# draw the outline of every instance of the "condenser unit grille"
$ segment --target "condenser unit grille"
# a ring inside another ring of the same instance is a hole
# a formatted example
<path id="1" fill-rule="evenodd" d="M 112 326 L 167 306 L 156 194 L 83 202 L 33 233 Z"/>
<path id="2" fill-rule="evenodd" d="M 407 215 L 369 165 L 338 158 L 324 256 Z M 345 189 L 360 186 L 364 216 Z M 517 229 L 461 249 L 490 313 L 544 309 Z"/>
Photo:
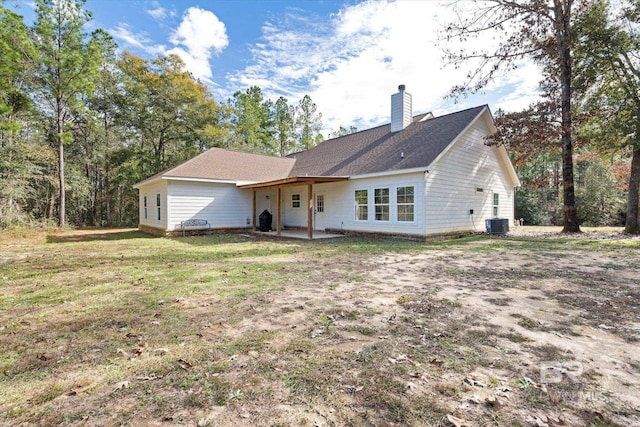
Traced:
<path id="1" fill-rule="evenodd" d="M 485 222 L 487 233 L 492 234 L 505 235 L 509 230 L 508 219 L 502 218 L 493 218 L 491 219 L 486 219 Z"/>

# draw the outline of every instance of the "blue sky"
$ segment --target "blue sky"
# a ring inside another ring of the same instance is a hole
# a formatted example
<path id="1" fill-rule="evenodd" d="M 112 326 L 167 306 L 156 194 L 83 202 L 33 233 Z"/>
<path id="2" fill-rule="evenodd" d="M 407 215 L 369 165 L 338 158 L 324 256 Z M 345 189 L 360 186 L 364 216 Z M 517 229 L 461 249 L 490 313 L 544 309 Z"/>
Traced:
<path id="1" fill-rule="evenodd" d="M 102 27 L 113 36 L 120 48 L 146 58 L 175 53 L 182 57 L 190 72 L 209 86 L 218 101 L 224 101 L 236 91 L 258 84 L 272 100 L 283 95 L 293 104 L 308 93 L 323 114 L 325 132 L 344 126 L 355 126 L 361 129 L 389 122 L 391 93 L 396 92 L 399 84 L 404 84 L 412 95 L 414 113 L 430 111 L 441 114 L 481 104 L 489 104 L 492 109 L 519 110 L 537 98 L 538 69 L 530 63 L 522 63 L 518 69 L 505 74 L 484 92 L 459 101 L 443 98 L 451 87 L 464 81 L 466 69 L 456 70 L 442 63 L 442 48 L 446 45 L 440 36 L 445 23 L 454 18 L 451 3 L 435 1 L 371 1 L 199 0 L 87 0 L 85 7 L 94 14 L 89 29 Z M 33 18 L 33 2 L 28 0 L 9 0 L 6 5 L 17 9 L 28 21 Z M 467 49 L 492 44 L 492 37 L 467 43 Z"/>

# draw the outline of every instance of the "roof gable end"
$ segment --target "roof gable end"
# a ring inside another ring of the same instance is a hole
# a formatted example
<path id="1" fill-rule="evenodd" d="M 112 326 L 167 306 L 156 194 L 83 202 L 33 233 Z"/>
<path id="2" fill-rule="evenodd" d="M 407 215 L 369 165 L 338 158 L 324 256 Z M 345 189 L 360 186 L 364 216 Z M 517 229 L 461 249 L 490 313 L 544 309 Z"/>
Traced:
<path id="1" fill-rule="evenodd" d="M 420 168 L 427 168 L 480 113 L 487 106 L 481 106 L 434 118 L 430 113 L 414 116 L 411 124 L 400 132 L 391 132 L 389 124 L 380 126 L 367 130 L 325 141 L 309 150 L 291 156 L 297 159 L 291 174 L 301 176 L 306 174 L 317 176 L 339 175 L 344 176 L 363 175 Z"/>

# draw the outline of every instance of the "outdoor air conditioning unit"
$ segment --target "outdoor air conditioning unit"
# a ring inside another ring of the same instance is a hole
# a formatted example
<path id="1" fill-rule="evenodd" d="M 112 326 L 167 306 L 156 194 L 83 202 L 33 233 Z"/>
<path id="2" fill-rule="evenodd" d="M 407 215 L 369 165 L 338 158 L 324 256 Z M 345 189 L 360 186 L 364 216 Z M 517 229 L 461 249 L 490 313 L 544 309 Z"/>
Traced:
<path id="1" fill-rule="evenodd" d="M 485 222 L 487 233 L 491 234 L 504 235 L 509 231 L 508 219 L 504 218 L 493 218 L 491 219 L 486 219 Z"/>

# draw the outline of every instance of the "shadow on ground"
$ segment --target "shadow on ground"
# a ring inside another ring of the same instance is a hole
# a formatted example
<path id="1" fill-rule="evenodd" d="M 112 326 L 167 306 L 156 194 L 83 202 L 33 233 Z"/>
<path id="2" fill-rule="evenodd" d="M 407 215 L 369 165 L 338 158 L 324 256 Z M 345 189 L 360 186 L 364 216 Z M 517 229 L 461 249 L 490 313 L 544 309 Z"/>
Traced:
<path id="1" fill-rule="evenodd" d="M 93 229 L 80 229 L 73 232 L 62 235 L 53 234 L 47 235 L 46 240 L 47 243 L 63 243 L 78 242 L 101 241 L 127 240 L 145 238 L 151 239 L 157 237 L 142 232 L 136 229 L 91 228 Z"/>

